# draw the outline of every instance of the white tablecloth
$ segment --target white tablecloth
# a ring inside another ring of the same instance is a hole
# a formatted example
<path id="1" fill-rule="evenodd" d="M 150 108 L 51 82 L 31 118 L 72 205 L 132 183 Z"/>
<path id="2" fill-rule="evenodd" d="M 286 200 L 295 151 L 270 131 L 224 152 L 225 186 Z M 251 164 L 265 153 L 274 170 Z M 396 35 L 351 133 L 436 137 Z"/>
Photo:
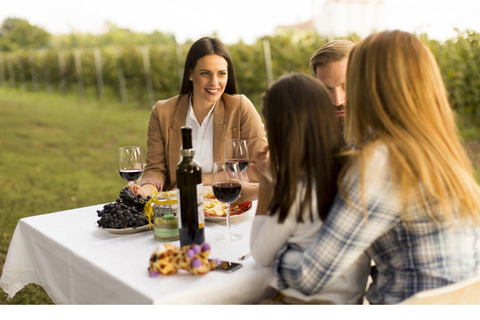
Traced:
<path id="1" fill-rule="evenodd" d="M 241 262 L 244 267 L 232 273 L 212 271 L 203 276 L 194 276 L 182 270 L 176 275 L 151 278 L 147 271 L 150 255 L 161 242 L 154 240 L 153 231 L 130 234 L 113 234 L 96 227 L 97 215 L 96 211 L 102 209 L 103 205 L 88 207 L 24 218 L 18 222 L 9 249 L 0 280 L 0 286 L 11 298 L 28 283 L 35 283 L 43 287 L 55 304 L 233 304 L 256 303 L 264 298 L 273 277 L 271 269 L 257 265 L 251 257 Z M 206 241 L 213 247 L 209 257 L 238 262 L 239 257 L 248 251 L 250 231 L 256 205 L 255 201 L 253 208 L 232 221 L 232 229 L 243 234 L 244 238 L 240 242 L 221 243 L 214 240 L 216 235 L 226 230 L 226 224 L 207 222 L 205 231 Z M 179 247 L 179 240 L 173 243 Z"/>

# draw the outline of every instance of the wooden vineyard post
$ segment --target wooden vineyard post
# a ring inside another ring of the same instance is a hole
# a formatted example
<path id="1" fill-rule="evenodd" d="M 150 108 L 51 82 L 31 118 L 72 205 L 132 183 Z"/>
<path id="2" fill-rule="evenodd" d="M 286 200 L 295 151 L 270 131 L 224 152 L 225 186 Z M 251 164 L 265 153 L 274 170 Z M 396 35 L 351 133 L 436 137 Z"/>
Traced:
<path id="1" fill-rule="evenodd" d="M 48 93 L 51 93 L 52 91 L 52 85 L 50 81 L 49 65 L 47 59 L 47 54 L 44 52 L 42 55 L 42 62 L 44 74 L 44 77 L 45 87 Z"/>
<path id="2" fill-rule="evenodd" d="M 154 96 L 152 83 L 151 78 L 150 63 L 148 51 L 148 47 L 143 47 L 142 50 L 142 54 L 144 67 L 145 77 L 148 94 L 148 100 L 151 105 L 155 104 L 154 103 Z"/>
<path id="3" fill-rule="evenodd" d="M 63 95 L 64 94 L 66 93 L 66 75 L 65 60 L 65 56 L 63 52 L 59 52 L 58 55 L 59 64 L 60 80 L 60 89 Z"/>
<path id="4" fill-rule="evenodd" d="M 31 73 L 31 77 L 33 89 L 36 93 L 38 90 L 38 78 L 37 71 L 35 63 L 34 55 L 30 53 L 29 58 Z"/>
<path id="5" fill-rule="evenodd" d="M 26 89 L 25 76 L 24 66 L 21 59 L 21 56 L 17 56 L 17 60 L 19 76 L 19 80 L 22 90 L 24 90 Z"/>
<path id="6" fill-rule="evenodd" d="M 128 103 L 126 87 L 124 72 L 121 64 L 119 58 L 120 58 L 120 54 L 118 49 L 115 49 L 116 61 L 117 67 L 117 71 L 119 83 L 119 89 L 121 97 L 121 101 L 123 105 Z"/>
<path id="7" fill-rule="evenodd" d="M 11 59 L 12 59 L 11 56 L 7 56 L 6 61 L 7 59 L 7 66 L 9 78 L 10 86 L 11 88 L 15 88 L 16 85 L 15 80 L 15 75 L 12 62 Z"/>
<path id="8" fill-rule="evenodd" d="M 97 92 L 99 100 L 103 99 L 104 92 L 103 87 L 104 85 L 103 80 L 102 67 L 101 54 L 100 50 L 97 48 L 95 49 L 94 50 L 94 56 L 96 73 L 97 87 Z"/>
<path id="9" fill-rule="evenodd" d="M 177 61 L 178 71 L 179 87 L 179 91 L 182 85 L 183 79 L 183 60 L 182 47 L 179 45 L 177 45 L 176 48 Z"/>
<path id="10" fill-rule="evenodd" d="M 268 39 L 264 38 L 263 40 L 264 56 L 266 69 L 267 83 L 267 89 L 273 82 L 273 77 L 272 66 L 271 57 L 270 44 Z"/>
<path id="11" fill-rule="evenodd" d="M 76 72 L 77 80 L 77 84 L 79 96 L 82 100 L 85 96 L 83 80 L 82 70 L 81 55 L 81 51 L 79 50 L 75 50 L 74 54 L 75 60 Z"/>
<path id="12" fill-rule="evenodd" d="M 0 79 L 2 87 L 6 87 L 5 67 L 5 60 L 3 55 L 0 55 Z"/>

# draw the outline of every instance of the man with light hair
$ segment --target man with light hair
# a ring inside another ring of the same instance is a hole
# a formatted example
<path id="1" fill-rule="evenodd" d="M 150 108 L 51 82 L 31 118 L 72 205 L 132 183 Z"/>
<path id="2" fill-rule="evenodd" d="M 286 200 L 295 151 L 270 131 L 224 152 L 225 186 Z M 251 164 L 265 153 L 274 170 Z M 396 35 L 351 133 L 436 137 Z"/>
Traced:
<path id="1" fill-rule="evenodd" d="M 345 80 L 348 61 L 348 56 L 355 43 L 348 40 L 334 40 L 324 45 L 314 53 L 310 60 L 310 69 L 316 78 L 325 85 L 335 109 L 337 117 L 339 118 L 340 126 L 343 132 L 343 125 L 345 113 L 346 94 L 345 89 Z"/>

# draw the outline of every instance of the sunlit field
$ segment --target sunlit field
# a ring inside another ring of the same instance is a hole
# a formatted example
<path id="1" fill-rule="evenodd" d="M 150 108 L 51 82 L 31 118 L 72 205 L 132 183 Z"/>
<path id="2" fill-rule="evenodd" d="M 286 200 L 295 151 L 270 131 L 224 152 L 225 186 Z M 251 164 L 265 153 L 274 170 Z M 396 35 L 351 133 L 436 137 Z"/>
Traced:
<path id="1" fill-rule="evenodd" d="M 126 107 L 117 102 L 101 103 L 96 101 L 82 102 L 75 97 L 65 97 L 58 95 L 38 94 L 0 89 L 0 195 L 0 269 L 3 269 L 7 252 L 16 224 L 20 218 L 114 201 L 125 183 L 118 174 L 117 163 L 118 147 L 125 145 L 139 145 L 146 151 L 146 139 L 147 125 L 150 113 L 150 106 Z M 0 304 L 41 304 L 52 303 L 42 288 L 35 285 L 29 285 L 8 302 L 5 293 L 0 289 Z"/>

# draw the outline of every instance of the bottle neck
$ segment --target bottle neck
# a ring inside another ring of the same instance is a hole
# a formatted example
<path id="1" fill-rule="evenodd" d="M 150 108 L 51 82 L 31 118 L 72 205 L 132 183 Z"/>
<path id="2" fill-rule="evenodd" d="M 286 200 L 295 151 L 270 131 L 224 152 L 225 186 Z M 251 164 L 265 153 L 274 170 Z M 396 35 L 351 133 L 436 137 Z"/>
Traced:
<path id="1" fill-rule="evenodd" d="M 181 156 L 184 157 L 194 157 L 195 153 L 195 149 L 193 148 L 191 149 L 181 149 Z"/>

